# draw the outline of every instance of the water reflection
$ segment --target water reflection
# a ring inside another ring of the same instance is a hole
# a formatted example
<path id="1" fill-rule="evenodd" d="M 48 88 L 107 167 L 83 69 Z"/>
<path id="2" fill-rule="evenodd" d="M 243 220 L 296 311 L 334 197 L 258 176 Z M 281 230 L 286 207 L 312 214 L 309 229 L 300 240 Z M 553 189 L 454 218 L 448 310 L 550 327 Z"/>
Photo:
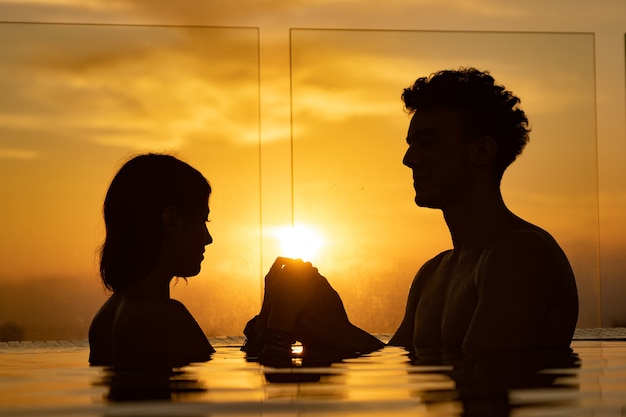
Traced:
<path id="1" fill-rule="evenodd" d="M 571 374 L 571 370 L 580 367 L 580 357 L 570 349 L 526 349 L 524 350 L 514 350 L 479 352 L 472 358 L 444 358 L 441 363 L 451 365 L 450 371 L 442 372 L 454 382 L 454 389 L 418 391 L 414 393 L 426 404 L 439 404 L 443 402 L 455 402 L 462 407 L 462 416 L 508 416 L 516 408 L 538 404 L 517 404 L 511 401 L 511 392 L 518 390 L 544 390 L 563 389 L 575 392 L 579 387 L 570 383 L 563 383 L 560 378 Z M 408 372 L 421 374 L 420 366 L 424 360 L 412 354 L 411 362 L 415 365 Z M 543 405 L 562 402 L 558 395 L 551 401 L 548 396 L 543 396 Z M 432 365 L 432 357 L 425 362 Z"/>
<path id="2" fill-rule="evenodd" d="M 289 383 L 320 382 L 323 377 L 329 376 L 334 374 L 330 369 L 334 363 L 339 363 L 349 357 L 356 357 L 359 355 L 347 355 L 343 352 L 320 350 L 315 351 L 308 349 L 305 351 L 302 345 L 299 343 L 292 345 L 290 354 L 284 353 L 277 356 L 271 356 L 261 357 L 245 343 L 241 350 L 247 352 L 245 357 L 247 362 L 257 362 L 263 366 L 263 372 L 266 382 L 271 383 Z"/>
<path id="3" fill-rule="evenodd" d="M 578 355 L 570 349 L 557 350 L 492 352 L 469 359 L 444 358 L 437 363 L 431 361 L 425 362 L 401 348 L 390 347 L 362 356 L 338 359 L 326 364 L 319 357 L 309 362 L 304 354 L 295 352 L 293 366 L 276 368 L 243 358 L 243 353 L 234 347 L 219 348 L 214 359 L 206 363 L 171 369 L 124 369 L 102 368 L 98 384 L 106 387 L 105 401 L 110 404 L 135 402 L 137 407 L 169 403 L 174 415 L 192 415 L 200 405 L 203 410 L 228 415 L 241 411 L 245 415 L 261 415 L 290 412 L 318 415 L 423 415 L 481 417 L 557 414 L 565 410 L 581 410 L 581 392 L 579 375 L 582 362 Z"/>
<path id="4" fill-rule="evenodd" d="M 570 349 L 535 349 L 479 352 L 471 358 L 454 356 L 441 357 L 437 360 L 432 356 L 420 356 L 406 351 L 399 355 L 395 348 L 388 347 L 379 352 L 352 358 L 315 357 L 316 361 L 306 361 L 306 356 L 300 361 L 293 361 L 293 366 L 280 368 L 264 367 L 265 381 L 270 384 L 284 384 L 271 398 L 280 397 L 314 398 L 318 400 L 353 400 L 361 396 L 371 402 L 378 398 L 388 402 L 393 400 L 410 404 L 412 408 L 422 410 L 427 414 L 493 417 L 508 416 L 515 412 L 546 407 L 553 410 L 573 403 L 579 391 L 578 383 L 567 378 L 581 367 L 579 355 Z M 522 401 L 514 394 L 520 392 L 539 394 Z M 288 389 L 287 383 L 297 386 L 295 390 Z"/>
<path id="5" fill-rule="evenodd" d="M 111 402 L 143 401 L 160 400 L 172 400 L 185 394 L 206 392 L 206 388 L 194 375 L 185 369 L 159 368 L 105 368 L 100 383 L 108 388 L 106 399 Z"/>

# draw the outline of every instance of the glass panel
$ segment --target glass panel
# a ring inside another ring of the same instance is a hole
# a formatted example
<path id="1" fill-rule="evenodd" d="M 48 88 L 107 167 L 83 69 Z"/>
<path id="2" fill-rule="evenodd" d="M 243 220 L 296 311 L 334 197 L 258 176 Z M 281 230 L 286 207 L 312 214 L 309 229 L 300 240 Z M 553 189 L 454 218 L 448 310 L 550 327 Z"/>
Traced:
<path id="1" fill-rule="evenodd" d="M 292 71 L 294 220 L 296 224 L 306 224 L 324 237 L 326 244 L 314 261 L 343 297 L 348 312 L 355 323 L 373 332 L 392 332 L 402 319 L 409 287 L 415 272 L 428 259 L 452 245 L 440 212 L 415 207 L 410 171 L 400 163 L 406 149 L 405 138 L 410 117 L 403 111 L 400 93 L 417 78 L 439 70 L 471 66 L 490 71 L 494 77 L 521 98 L 532 127 L 531 140 L 524 154 L 506 172 L 503 181 L 503 194 L 508 205 L 516 214 L 550 231 L 567 253 L 576 274 L 581 304 L 578 327 L 594 327 L 600 324 L 594 53 L 594 39 L 592 34 L 375 31 L 329 30 L 291 30 Z"/>
<path id="2" fill-rule="evenodd" d="M 105 298 L 97 273 L 97 248 L 104 238 L 101 207 L 108 184 L 119 167 L 133 154 L 148 151 L 171 151 L 203 172 L 213 186 L 210 229 L 216 242 L 207 249 L 201 275 L 176 284 L 171 295 L 184 301 L 209 335 L 240 334 L 246 320 L 258 310 L 260 295 L 259 81 L 258 30 L 253 28 L 171 27 L 90 25 L 0 24 L 0 202 L 0 215 L 3 219 L 0 237 L 0 326 L 12 320 L 26 339 L 85 339 L 90 320 Z"/>

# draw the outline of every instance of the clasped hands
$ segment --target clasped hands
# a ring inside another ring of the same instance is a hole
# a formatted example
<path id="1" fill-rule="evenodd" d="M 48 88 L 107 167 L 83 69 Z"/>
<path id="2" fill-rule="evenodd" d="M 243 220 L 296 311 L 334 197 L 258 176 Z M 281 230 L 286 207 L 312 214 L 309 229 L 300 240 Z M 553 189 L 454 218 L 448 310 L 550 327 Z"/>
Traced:
<path id="1" fill-rule="evenodd" d="M 331 350 L 354 353 L 372 351 L 382 347 L 383 343 L 363 330 L 353 325 L 349 320 L 342 301 L 339 295 L 311 263 L 296 259 L 278 257 L 265 277 L 265 288 L 264 297 L 260 313 L 248 323 L 247 330 L 252 330 L 255 335 L 263 335 L 269 331 L 273 333 L 278 332 L 288 335 L 301 342 L 306 349 L 323 350 Z"/>
<path id="2" fill-rule="evenodd" d="M 260 334 L 267 328 L 293 333 L 296 337 L 303 329 L 299 329 L 297 324 L 303 315 L 310 315 L 306 321 L 317 321 L 322 318 L 318 316 L 325 313 L 309 305 L 314 298 L 327 297 L 334 291 L 328 282 L 310 262 L 304 262 L 300 259 L 294 259 L 282 257 L 278 257 L 265 277 L 265 289 L 262 307 L 255 324 L 255 330 Z"/>

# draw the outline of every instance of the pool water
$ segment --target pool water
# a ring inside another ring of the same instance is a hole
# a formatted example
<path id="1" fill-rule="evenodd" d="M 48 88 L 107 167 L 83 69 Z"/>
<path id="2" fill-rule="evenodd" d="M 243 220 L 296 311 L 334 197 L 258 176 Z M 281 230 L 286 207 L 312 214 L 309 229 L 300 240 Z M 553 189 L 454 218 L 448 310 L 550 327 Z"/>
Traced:
<path id="1" fill-rule="evenodd" d="M 242 338 L 222 338 L 210 339 L 217 351 L 210 362 L 188 366 L 175 373 L 126 376 L 113 374 L 105 368 L 86 366 L 89 350 L 87 342 L 8 343 L 0 346 L 0 416 L 285 416 L 289 415 L 366 416 L 626 416 L 626 341 L 587 337 L 579 332 L 579 338 L 572 343 L 575 360 L 571 365 L 526 372 L 505 365 L 480 373 L 465 373 L 450 366 L 415 365 L 410 363 L 403 348 L 387 347 L 375 353 L 326 366 L 280 369 L 266 368 L 255 362 L 248 362 L 240 349 Z M 131 397 L 125 396 L 138 380 L 143 391 L 131 391 Z M 498 385 L 500 380 L 487 377 L 495 375 L 506 376 L 507 384 Z"/>

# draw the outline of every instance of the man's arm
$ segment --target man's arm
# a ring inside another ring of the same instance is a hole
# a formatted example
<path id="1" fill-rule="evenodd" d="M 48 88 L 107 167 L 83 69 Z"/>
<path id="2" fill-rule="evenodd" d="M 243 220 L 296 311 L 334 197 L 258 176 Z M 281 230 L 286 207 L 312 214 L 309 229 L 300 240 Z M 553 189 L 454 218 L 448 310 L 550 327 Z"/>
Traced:
<path id="1" fill-rule="evenodd" d="M 314 294 L 297 321 L 294 332 L 302 342 L 306 349 L 307 345 L 313 349 L 332 350 L 349 354 L 370 352 L 382 348 L 385 344 L 367 332 L 351 323 L 346 312 L 342 301 L 339 295 L 325 279 L 324 285 L 320 286 Z"/>
<path id="2" fill-rule="evenodd" d="M 399 327 L 388 343 L 390 346 L 401 346 L 411 350 L 413 349 L 413 340 L 416 311 L 422 289 L 429 278 L 433 276 L 442 259 L 447 252 L 443 252 L 423 265 L 417 273 L 410 288 L 405 311 L 404 317 Z"/>
<path id="3" fill-rule="evenodd" d="M 569 346 L 577 317 L 577 295 L 574 277 L 567 258 L 558 245 L 547 232 L 538 229 L 513 232 L 508 234 L 493 246 L 481 261 L 475 283 L 478 295 L 478 303 L 469 328 L 463 343 L 463 350 L 468 351 L 488 349 Z"/>
<path id="4" fill-rule="evenodd" d="M 251 350 L 261 350 L 261 356 L 284 356 L 277 363 L 288 362 L 282 360 L 290 350 L 292 340 L 302 341 L 306 351 L 317 350 L 335 350 L 342 353 L 350 354 L 370 352 L 385 346 L 382 342 L 370 334 L 355 326 L 350 322 L 340 297 L 328 282 L 310 263 L 283 258 L 277 261 L 282 266 L 276 269 L 275 276 L 271 277 L 271 285 L 266 285 L 264 305 L 262 312 L 254 321 L 249 323 L 246 329 L 248 333 L 259 333 L 262 339 Z M 267 318 L 263 320 L 263 309 Z M 249 351 L 247 344 L 244 350 Z"/>
<path id="5" fill-rule="evenodd" d="M 416 309 L 419 296 L 418 291 L 418 284 L 420 273 L 418 272 L 415 277 L 410 288 L 406 305 L 404 317 L 400 325 L 392 337 L 388 342 L 388 345 L 393 346 L 401 346 L 412 350 L 413 340 L 413 335 Z"/>

